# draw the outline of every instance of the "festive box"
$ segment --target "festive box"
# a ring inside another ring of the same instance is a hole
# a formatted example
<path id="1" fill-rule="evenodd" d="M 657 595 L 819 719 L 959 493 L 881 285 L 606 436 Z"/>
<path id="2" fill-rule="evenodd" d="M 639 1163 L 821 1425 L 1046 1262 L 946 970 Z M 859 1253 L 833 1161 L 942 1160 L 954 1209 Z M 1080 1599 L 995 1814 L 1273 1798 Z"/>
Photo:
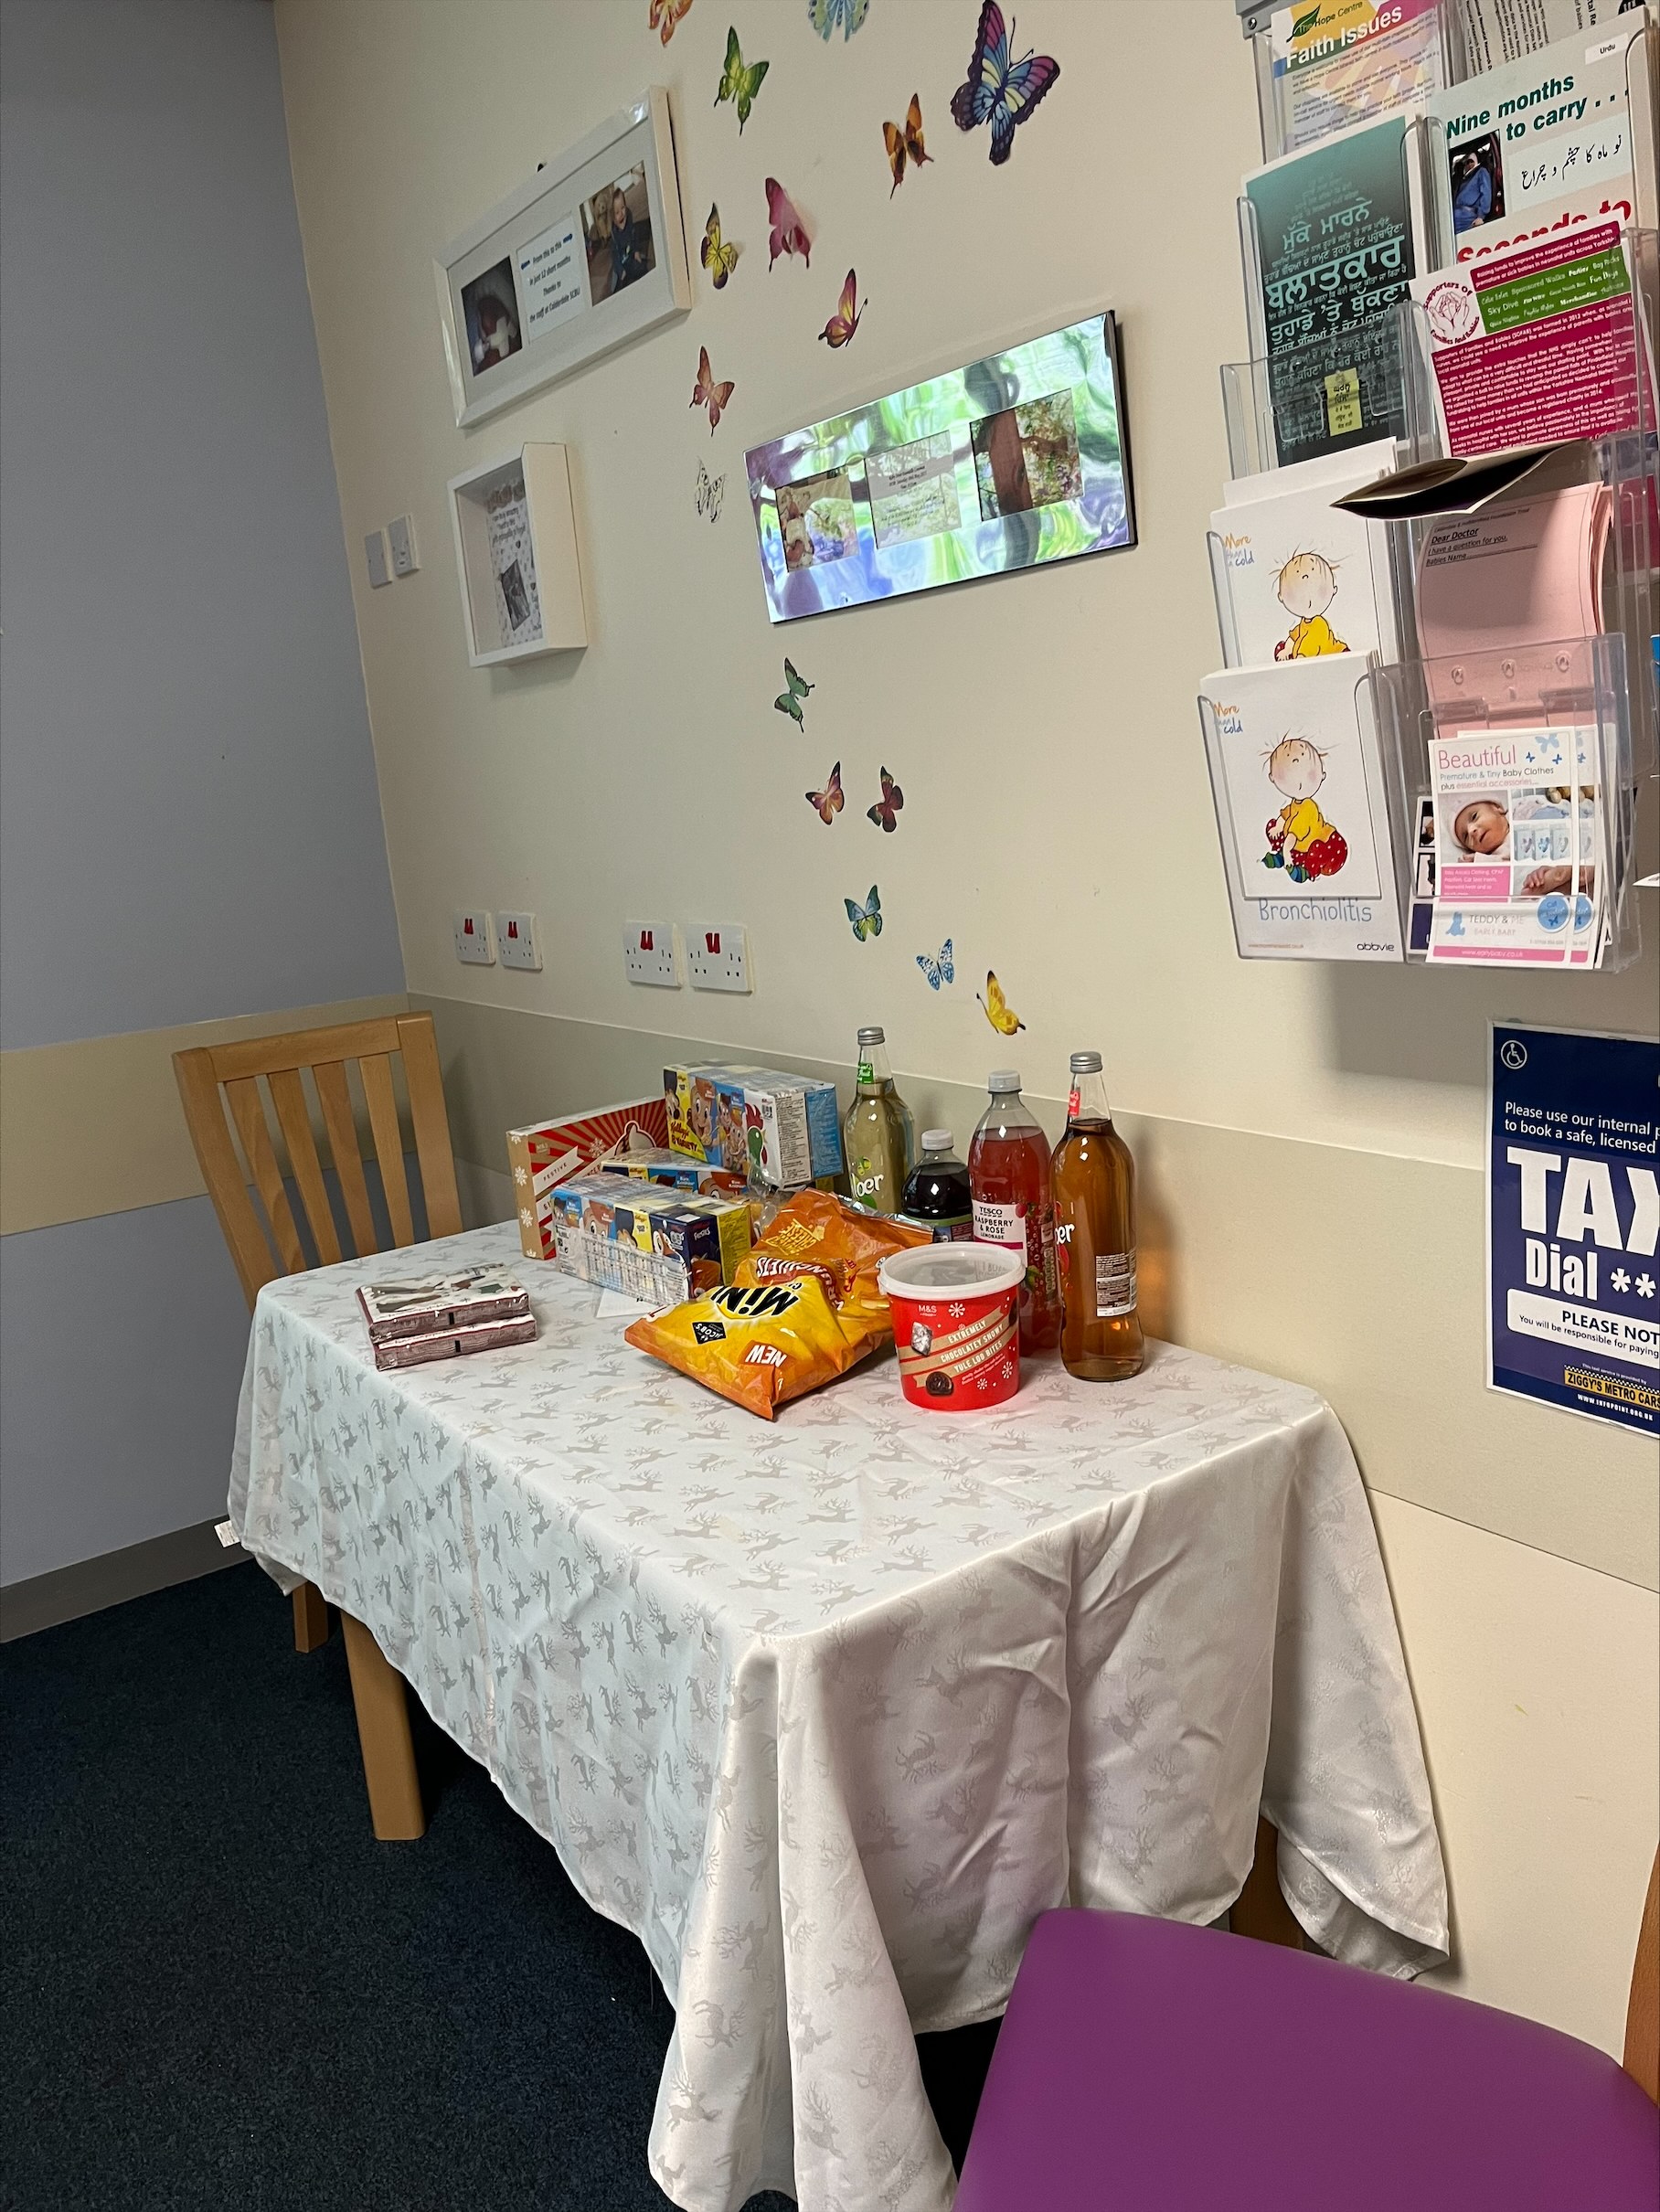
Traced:
<path id="1" fill-rule="evenodd" d="M 666 1149 L 668 1137 L 665 1101 L 657 1095 L 506 1132 L 506 1138 L 522 1249 L 528 1257 L 553 1258 L 552 1190 L 570 1177 L 590 1169 L 601 1155 L 633 1142 L 651 1149 Z"/>

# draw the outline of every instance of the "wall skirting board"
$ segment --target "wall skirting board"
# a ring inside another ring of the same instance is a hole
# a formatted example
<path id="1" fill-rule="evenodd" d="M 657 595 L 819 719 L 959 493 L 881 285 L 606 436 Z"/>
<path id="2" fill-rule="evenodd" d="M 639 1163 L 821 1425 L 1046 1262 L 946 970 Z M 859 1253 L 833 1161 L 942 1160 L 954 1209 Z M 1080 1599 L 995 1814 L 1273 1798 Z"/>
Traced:
<path id="1" fill-rule="evenodd" d="M 0 1643 L 8 1642 L 244 1561 L 248 1557 L 239 1545 L 223 1547 L 210 1521 L 176 1530 L 0 1588 Z"/>
<path id="2" fill-rule="evenodd" d="M 1210 1354 L 1305 1383 L 1329 1398 L 1353 1441 L 1369 1487 L 1648 1589 L 1660 1588 L 1660 1529 L 1651 1441 L 1484 1389 L 1482 1175 L 1475 1169 L 1127 1112 L 1120 1120 L 1139 1164 L 1144 1309 L 1154 1331 Z M 761 1058 L 729 1047 L 415 993 L 436 1019 L 456 1154 L 487 1171 L 505 1171 L 505 1129 L 535 1118 L 616 1101 L 655 1089 L 666 1059 Z M 899 1084 L 919 1122 L 951 1127 L 962 1147 L 984 1107 L 984 1093 L 899 1070 Z M 851 1068 L 766 1053 L 780 1068 L 852 1082 Z M 1060 1103 L 1028 1090 L 1027 1101 L 1054 1134 L 1063 1117 Z M 1286 1218 L 1330 1225 L 1287 1250 Z"/>

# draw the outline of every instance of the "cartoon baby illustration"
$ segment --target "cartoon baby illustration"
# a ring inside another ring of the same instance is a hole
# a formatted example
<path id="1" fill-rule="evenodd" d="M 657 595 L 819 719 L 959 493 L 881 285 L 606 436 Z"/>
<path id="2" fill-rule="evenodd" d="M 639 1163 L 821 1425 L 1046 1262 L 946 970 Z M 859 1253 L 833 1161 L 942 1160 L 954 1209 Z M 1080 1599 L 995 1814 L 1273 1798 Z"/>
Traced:
<path id="1" fill-rule="evenodd" d="M 1270 850 L 1262 856 L 1265 867 L 1284 868 L 1291 882 L 1299 883 L 1337 874 L 1347 861 L 1348 848 L 1344 835 L 1325 819 L 1314 797 L 1325 781 L 1325 755 L 1307 739 L 1285 736 L 1276 744 L 1267 758 L 1268 781 L 1287 801 L 1265 828 Z"/>
<path id="2" fill-rule="evenodd" d="M 1288 635 L 1275 645 L 1275 660 L 1314 657 L 1348 652 L 1349 648 L 1335 633 L 1326 618 L 1338 589 L 1334 563 L 1315 551 L 1295 553 L 1280 570 L 1275 590 L 1282 605 L 1295 618 Z"/>

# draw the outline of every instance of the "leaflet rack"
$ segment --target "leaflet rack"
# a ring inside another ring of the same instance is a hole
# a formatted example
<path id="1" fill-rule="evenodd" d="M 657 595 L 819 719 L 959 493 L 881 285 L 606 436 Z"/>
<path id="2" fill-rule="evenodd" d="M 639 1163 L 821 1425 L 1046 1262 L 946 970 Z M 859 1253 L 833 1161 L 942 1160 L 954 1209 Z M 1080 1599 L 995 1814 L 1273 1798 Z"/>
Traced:
<path id="1" fill-rule="evenodd" d="M 1368 357 L 1364 372 L 1344 358 L 1346 348 L 1335 337 L 1320 338 L 1271 358 L 1259 357 L 1223 365 L 1220 373 L 1231 476 L 1238 478 L 1267 473 L 1309 456 L 1334 453 L 1390 435 L 1400 441 L 1399 466 L 1434 458 L 1441 452 L 1432 381 L 1427 385 L 1428 359 L 1395 311 L 1368 327 Z"/>
<path id="2" fill-rule="evenodd" d="M 1247 6 L 1237 0 L 1252 47 L 1263 161 L 1275 160 L 1347 125 L 1410 104 L 1460 80 L 1468 73 L 1461 11 L 1454 0 L 1403 0 L 1394 24 L 1363 42 L 1325 35 L 1317 19 L 1299 39 L 1290 36 L 1282 19 L 1307 21 L 1309 7 L 1276 10 L 1269 0 Z M 1380 104 L 1374 71 L 1380 58 L 1385 58 L 1387 106 Z M 1282 14 L 1282 33 L 1276 37 L 1272 18 Z M 1328 5 L 1323 12 L 1329 16 L 1340 12 Z"/>

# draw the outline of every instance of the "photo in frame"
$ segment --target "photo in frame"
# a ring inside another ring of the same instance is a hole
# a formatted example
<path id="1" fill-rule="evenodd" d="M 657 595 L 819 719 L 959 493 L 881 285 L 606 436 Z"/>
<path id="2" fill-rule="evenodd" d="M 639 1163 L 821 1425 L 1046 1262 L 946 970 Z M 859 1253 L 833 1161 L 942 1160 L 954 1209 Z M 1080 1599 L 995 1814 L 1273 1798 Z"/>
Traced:
<path id="1" fill-rule="evenodd" d="M 1135 529 L 1115 318 L 1105 311 L 751 449 L 745 458 L 771 620 L 777 622 L 977 578 L 1134 545 Z"/>
<path id="2" fill-rule="evenodd" d="M 667 92 L 656 86 L 553 160 L 443 248 L 434 269 L 456 422 L 467 426 L 691 308 L 692 293 Z"/>

